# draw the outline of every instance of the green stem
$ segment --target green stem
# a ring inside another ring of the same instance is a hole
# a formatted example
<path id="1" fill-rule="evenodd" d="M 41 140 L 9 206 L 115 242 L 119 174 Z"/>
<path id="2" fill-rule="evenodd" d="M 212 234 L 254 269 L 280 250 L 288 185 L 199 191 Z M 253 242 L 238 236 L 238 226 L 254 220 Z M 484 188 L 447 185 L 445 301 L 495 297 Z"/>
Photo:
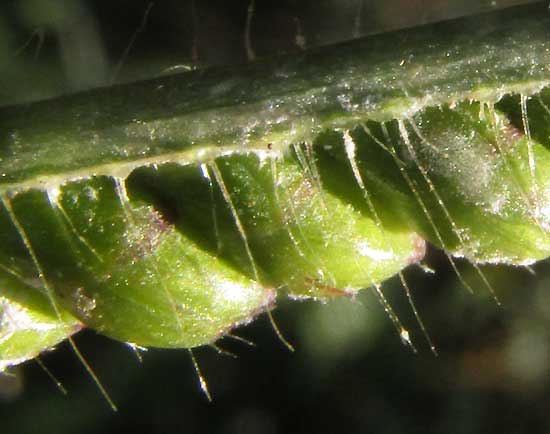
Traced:
<path id="1" fill-rule="evenodd" d="M 350 128 L 367 119 L 382 121 L 406 118 L 424 108 L 472 99 L 484 102 L 495 102 L 508 93 L 534 94 L 550 83 L 550 19 L 540 4 L 497 13 L 367 38 L 298 55 L 272 58 L 246 65 L 197 71 L 143 82 L 95 90 L 72 96 L 20 106 L 3 108 L 0 112 L 0 193 L 8 193 L 35 187 L 61 184 L 69 180 L 101 174 L 125 177 L 136 167 L 163 162 L 202 162 L 227 153 L 250 150 L 282 149 L 293 143 L 312 140 L 323 129 Z"/>

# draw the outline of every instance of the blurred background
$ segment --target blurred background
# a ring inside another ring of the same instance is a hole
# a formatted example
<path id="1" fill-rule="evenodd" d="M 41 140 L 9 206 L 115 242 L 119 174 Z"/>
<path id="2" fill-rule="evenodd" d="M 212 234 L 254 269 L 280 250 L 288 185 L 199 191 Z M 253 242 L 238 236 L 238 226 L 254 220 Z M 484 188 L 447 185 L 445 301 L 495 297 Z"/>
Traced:
<path id="1" fill-rule="evenodd" d="M 297 349 L 291 354 L 278 339 L 265 316 L 235 333 L 255 343 L 254 347 L 226 338 L 219 345 L 238 357 L 223 356 L 208 347 L 194 351 L 214 399 L 210 404 L 202 393 L 187 350 L 149 350 L 138 357 L 128 346 L 85 331 L 75 341 L 120 409 L 114 414 L 66 344 L 40 359 L 67 391 L 65 395 L 40 365 L 32 361 L 0 377 L 0 429 L 2 433 L 78 433 L 143 432 L 281 433 L 300 432 L 468 433 L 479 432 L 526 433 L 550 432 L 550 264 L 546 261 L 531 268 L 483 267 L 501 301 L 500 307 L 486 291 L 468 263 L 459 262 L 460 269 L 477 293 L 471 295 L 459 282 L 442 253 L 431 248 L 422 266 L 409 268 L 405 274 L 422 317 L 439 354 L 432 355 L 396 278 L 384 283 L 384 292 L 410 333 L 418 352 L 404 345 L 371 290 L 364 290 L 355 300 L 341 299 L 326 304 L 282 301 L 274 314 L 282 333 Z M 245 62 L 258 57 L 293 52 L 380 32 L 511 6 L 526 0 L 448 0 L 255 0 L 115 0 L 3 0 L 0 4 L 0 105 L 37 100 L 89 88 L 223 64 Z"/>

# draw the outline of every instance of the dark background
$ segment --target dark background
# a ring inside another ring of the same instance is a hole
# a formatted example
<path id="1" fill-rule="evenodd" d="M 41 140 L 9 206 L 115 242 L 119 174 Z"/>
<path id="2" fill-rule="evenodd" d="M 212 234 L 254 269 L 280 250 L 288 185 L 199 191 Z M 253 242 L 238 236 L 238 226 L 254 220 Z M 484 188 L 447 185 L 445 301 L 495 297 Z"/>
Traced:
<path id="1" fill-rule="evenodd" d="M 384 283 L 385 293 L 409 330 L 418 352 L 405 347 L 371 290 L 364 290 L 355 302 L 343 298 L 324 305 L 312 302 L 290 303 L 282 300 L 274 314 L 281 330 L 297 349 L 292 354 L 280 343 L 265 316 L 236 333 L 256 343 L 254 348 L 226 338 L 219 345 L 239 357 L 221 356 L 209 347 L 194 351 L 214 399 L 210 404 L 202 393 L 187 350 L 150 350 L 142 354 L 142 363 L 127 346 L 87 331 L 75 337 L 77 344 L 119 407 L 119 413 L 113 413 L 70 349 L 63 343 L 57 351 L 44 355 L 41 360 L 69 392 L 65 396 L 35 361 L 13 370 L 12 375 L 0 377 L 0 429 L 1 433 L 199 432 L 230 433 L 359 432 L 531 433 L 550 432 L 550 266 L 546 261 L 529 269 L 506 267 L 483 267 L 503 304 L 498 307 L 467 263 L 459 262 L 461 271 L 477 292 L 471 295 L 461 286 L 442 253 L 431 249 L 424 263 L 436 272 L 431 274 L 416 266 L 405 272 L 424 322 L 437 346 L 438 358 L 429 351 L 396 278 Z M 86 88 L 215 65 L 249 61 L 244 38 L 249 0 L 143 1 L 21 0 L 0 2 L 0 105 L 49 97 Z M 504 6 L 518 1 L 350 0 L 257 1 L 250 25 L 250 43 L 256 57 L 300 50 L 364 35 Z"/>

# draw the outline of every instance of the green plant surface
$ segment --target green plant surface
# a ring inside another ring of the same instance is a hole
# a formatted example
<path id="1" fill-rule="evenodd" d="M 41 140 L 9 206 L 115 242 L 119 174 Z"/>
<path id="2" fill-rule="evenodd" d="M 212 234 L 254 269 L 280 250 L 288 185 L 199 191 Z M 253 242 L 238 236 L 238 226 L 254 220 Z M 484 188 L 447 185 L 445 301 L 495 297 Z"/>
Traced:
<path id="1" fill-rule="evenodd" d="M 365 120 L 385 121 L 409 117 L 423 108 L 471 100 L 495 103 L 506 94 L 519 93 L 527 96 L 538 92 L 548 85 L 549 43 L 549 19 L 536 8 L 530 14 L 506 11 L 498 15 L 498 21 L 458 20 L 454 25 L 447 23 L 386 34 L 288 57 L 268 58 L 248 65 L 202 70 L 133 84 L 95 90 L 55 100 L 2 109 L 0 123 L 2 134 L 2 167 L 0 191 L 7 192 L 101 174 L 125 177 L 135 168 L 143 165 L 173 161 L 184 163 L 201 162 L 227 152 L 248 150 L 265 151 L 270 142 L 274 151 L 281 151 L 292 144 L 313 140 L 322 130 L 351 128 Z"/>
<path id="2" fill-rule="evenodd" d="M 362 288 L 373 287 L 404 341 L 410 338 L 382 294 L 381 283 L 423 258 L 426 240 L 443 249 L 456 269 L 452 256 L 469 258 L 489 291 L 493 289 L 477 264 L 496 263 L 527 266 L 550 255 L 549 103 L 550 61 L 549 19 L 535 7 L 487 16 L 487 26 L 467 19 L 367 38 L 290 57 L 271 58 L 245 65 L 204 70 L 88 92 L 47 101 L 0 109 L 0 238 L 1 304 L 0 365 L 2 369 L 33 357 L 84 326 L 132 345 L 191 348 L 212 343 L 275 305 L 277 294 L 325 300 L 340 296 L 354 297 Z"/>
<path id="3" fill-rule="evenodd" d="M 0 280 L 2 287 L 2 293 L 0 297 L 0 311 L 1 315 L 0 330 L 0 348 L 2 357 L 0 361 L 0 371 L 4 371 L 7 367 L 18 364 L 26 360 L 37 356 L 45 349 L 54 347 L 58 343 L 82 328 L 82 324 L 74 317 L 65 311 L 59 315 L 53 310 L 46 296 L 41 290 L 40 286 L 36 287 L 36 282 L 30 282 L 26 284 L 19 279 L 3 271 Z"/>

